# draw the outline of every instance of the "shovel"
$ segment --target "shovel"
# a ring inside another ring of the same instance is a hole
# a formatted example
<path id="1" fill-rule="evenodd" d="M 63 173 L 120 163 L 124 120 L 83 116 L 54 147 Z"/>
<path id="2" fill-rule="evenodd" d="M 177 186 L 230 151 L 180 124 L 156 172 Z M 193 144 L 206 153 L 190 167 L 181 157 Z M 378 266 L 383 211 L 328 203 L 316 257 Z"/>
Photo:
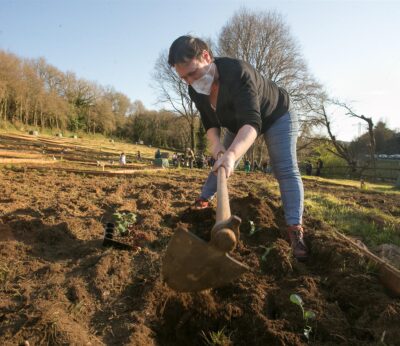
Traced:
<path id="1" fill-rule="evenodd" d="M 376 265 L 379 273 L 379 278 L 382 284 L 396 297 L 400 297 L 400 271 L 384 260 L 375 255 L 367 249 L 361 246 L 351 239 L 343 234 L 335 230 L 335 234 L 343 240 L 351 245 L 356 248 L 364 255 Z"/>
<path id="2" fill-rule="evenodd" d="M 226 175 L 224 166 L 218 169 L 216 222 L 211 232 L 211 238 L 210 242 L 206 242 L 195 235 L 182 228 L 176 230 L 169 243 L 164 256 L 162 264 L 162 273 L 163 279 L 169 287 L 180 292 L 194 292 L 222 286 L 227 284 L 239 277 L 242 274 L 249 270 L 247 266 L 232 258 L 227 253 L 234 249 L 239 239 L 239 226 L 241 222 L 240 218 L 236 216 L 232 216 L 230 210 Z"/>

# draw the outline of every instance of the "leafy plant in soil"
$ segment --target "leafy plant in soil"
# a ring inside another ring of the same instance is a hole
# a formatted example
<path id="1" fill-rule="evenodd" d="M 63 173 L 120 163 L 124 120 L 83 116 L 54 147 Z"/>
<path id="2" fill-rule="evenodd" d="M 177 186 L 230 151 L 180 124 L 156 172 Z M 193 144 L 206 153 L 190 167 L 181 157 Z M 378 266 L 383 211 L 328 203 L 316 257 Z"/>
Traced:
<path id="1" fill-rule="evenodd" d="M 256 232 L 256 228 L 254 223 L 251 219 L 250 221 L 249 219 L 250 229 L 249 235 L 251 236 L 255 234 Z"/>
<path id="2" fill-rule="evenodd" d="M 267 257 L 272 249 L 273 249 L 274 246 L 267 247 L 263 246 L 260 246 L 265 249 L 265 251 L 261 257 L 261 259 L 264 263 L 267 259 Z"/>
<path id="3" fill-rule="evenodd" d="M 312 330 L 312 328 L 309 324 L 309 320 L 314 319 L 316 317 L 315 313 L 309 310 L 305 310 L 304 307 L 302 299 L 299 295 L 295 294 L 291 294 L 290 297 L 290 301 L 300 307 L 302 313 L 304 324 L 303 335 L 307 338 L 305 339 L 309 340 L 309 337 Z"/>
<path id="4" fill-rule="evenodd" d="M 117 212 L 113 214 L 113 216 L 115 224 L 115 228 L 119 235 L 123 236 L 128 234 L 129 228 L 133 226 L 136 222 L 137 218 L 136 214 L 132 213 L 121 213 Z"/>
<path id="5" fill-rule="evenodd" d="M 227 335 L 225 333 L 225 327 L 222 328 L 222 329 L 215 332 L 211 331 L 206 334 L 203 330 L 201 333 L 201 335 L 206 345 L 215 346 L 227 346 L 232 344 L 231 337 L 231 333 Z"/>

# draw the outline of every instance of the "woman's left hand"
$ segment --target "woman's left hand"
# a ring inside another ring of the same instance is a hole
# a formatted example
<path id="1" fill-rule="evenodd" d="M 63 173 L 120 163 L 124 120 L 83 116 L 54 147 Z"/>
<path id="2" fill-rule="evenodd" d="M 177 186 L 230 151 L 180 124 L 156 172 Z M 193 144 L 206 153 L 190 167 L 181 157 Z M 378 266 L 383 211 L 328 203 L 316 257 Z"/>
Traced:
<path id="1" fill-rule="evenodd" d="M 227 179 L 229 176 L 233 174 L 234 170 L 235 161 L 235 157 L 234 153 L 230 151 L 226 151 L 215 163 L 213 167 L 213 171 L 217 174 L 218 169 L 222 166 L 225 168 L 226 175 Z"/>

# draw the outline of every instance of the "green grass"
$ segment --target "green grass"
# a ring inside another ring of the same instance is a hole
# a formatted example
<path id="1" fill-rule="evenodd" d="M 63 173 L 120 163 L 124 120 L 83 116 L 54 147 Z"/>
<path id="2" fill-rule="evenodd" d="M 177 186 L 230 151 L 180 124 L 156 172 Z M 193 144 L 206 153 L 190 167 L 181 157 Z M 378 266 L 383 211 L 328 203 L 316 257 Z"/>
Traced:
<path id="1" fill-rule="evenodd" d="M 309 189 L 305 189 L 305 211 L 312 217 L 323 221 L 340 231 L 346 234 L 360 237 L 367 246 L 376 246 L 385 243 L 391 243 L 400 246 L 400 220 L 375 208 L 365 208 L 345 198 L 341 199 L 336 197 L 330 193 L 315 192 Z M 354 187 L 360 187 L 360 183 L 357 181 L 333 179 L 328 179 L 317 177 L 305 177 L 305 180 L 313 180 L 345 186 Z M 262 188 L 266 188 L 273 194 L 280 197 L 279 186 L 275 181 L 253 181 L 255 192 Z M 367 183 L 367 191 L 373 191 L 381 193 L 393 193 L 398 194 L 400 191 L 393 191 L 391 185 L 371 184 Z"/>
<path id="2" fill-rule="evenodd" d="M 388 215 L 377 209 L 370 209 L 362 207 L 350 201 L 341 200 L 330 194 L 325 194 L 310 192 L 306 192 L 305 205 L 307 212 L 315 218 L 322 220 L 339 230 L 347 234 L 359 237 L 369 246 L 373 247 L 385 243 L 391 243 L 400 246 L 400 221 L 391 215 Z"/>
<path id="3" fill-rule="evenodd" d="M 306 176 L 302 176 L 302 180 L 316 181 L 328 183 L 338 185 L 355 187 L 360 188 L 360 180 L 338 179 L 331 179 L 318 177 Z M 390 184 L 386 184 L 372 183 L 366 182 L 367 191 L 380 192 L 398 194 L 400 194 L 400 190 L 395 188 L 395 186 Z"/>

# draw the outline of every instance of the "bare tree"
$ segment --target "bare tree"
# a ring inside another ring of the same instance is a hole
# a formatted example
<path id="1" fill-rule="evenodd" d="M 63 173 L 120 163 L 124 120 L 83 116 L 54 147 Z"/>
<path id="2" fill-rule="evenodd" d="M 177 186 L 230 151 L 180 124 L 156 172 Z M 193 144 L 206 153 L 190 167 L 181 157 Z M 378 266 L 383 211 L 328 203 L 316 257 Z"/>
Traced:
<path id="1" fill-rule="evenodd" d="M 135 100 L 132 104 L 132 115 L 136 115 L 144 113 L 146 110 L 146 109 L 143 103 L 139 100 Z"/>
<path id="2" fill-rule="evenodd" d="M 345 103 L 341 102 L 337 100 L 333 100 L 332 103 L 345 109 L 346 111 L 346 115 L 350 115 L 348 116 L 362 120 L 366 122 L 368 126 L 369 146 L 369 155 L 368 166 L 372 164 L 372 166 L 374 170 L 374 176 L 376 179 L 376 160 L 375 156 L 376 152 L 376 145 L 374 129 L 374 124 L 372 120 L 372 118 L 361 115 L 356 113 Z"/>
<path id="3" fill-rule="evenodd" d="M 254 66 L 262 75 L 278 84 L 286 89 L 290 95 L 297 111 L 301 111 L 302 101 L 314 96 L 319 95 L 321 91 L 321 85 L 313 78 L 309 72 L 306 64 L 300 53 L 300 49 L 290 32 L 290 28 L 284 21 L 281 15 L 275 12 L 262 12 L 250 11 L 243 8 L 234 14 L 233 16 L 222 29 L 219 35 L 217 51 L 219 55 L 234 57 L 245 61 Z"/>
<path id="4" fill-rule="evenodd" d="M 252 11 L 242 8 L 230 18 L 219 34 L 217 51 L 218 55 L 238 58 L 251 64 L 264 76 L 286 89 L 291 97 L 291 109 L 298 114 L 301 121 L 301 131 L 309 132 L 310 128 L 315 125 L 315 117 L 309 117 L 310 110 L 309 104 L 313 98 L 320 98 L 324 93 L 321 86 L 311 75 L 303 58 L 300 53 L 300 48 L 291 34 L 289 26 L 285 23 L 281 15 L 275 12 L 260 12 Z M 262 140 L 259 145 L 264 145 Z"/>
<path id="5" fill-rule="evenodd" d="M 160 103 L 169 105 L 177 115 L 185 119 L 190 131 L 190 148 L 195 149 L 196 120 L 199 116 L 199 112 L 197 110 L 188 93 L 188 88 L 187 84 L 183 82 L 168 63 L 167 52 L 160 53 L 160 55 L 155 65 L 155 69 L 153 75 L 153 79 L 155 82 L 155 87 L 158 91 L 159 94 L 158 101 Z"/>
<path id="6" fill-rule="evenodd" d="M 375 169 L 375 139 L 373 126 L 374 126 L 372 119 L 362 115 L 356 114 L 346 103 L 331 99 L 320 99 L 319 102 L 313 104 L 309 102 L 309 108 L 316 114 L 315 121 L 324 127 L 328 134 L 330 141 L 336 150 L 327 149 L 335 155 L 345 160 L 351 169 L 351 172 L 360 176 L 364 170 L 372 165 Z M 369 159 L 362 164 L 361 162 L 357 162 L 357 156 L 356 154 L 349 145 L 337 139 L 336 135 L 333 132 L 331 118 L 326 107 L 329 105 L 334 105 L 346 109 L 346 115 L 366 121 L 368 125 L 369 141 L 370 139 L 369 148 Z"/>

